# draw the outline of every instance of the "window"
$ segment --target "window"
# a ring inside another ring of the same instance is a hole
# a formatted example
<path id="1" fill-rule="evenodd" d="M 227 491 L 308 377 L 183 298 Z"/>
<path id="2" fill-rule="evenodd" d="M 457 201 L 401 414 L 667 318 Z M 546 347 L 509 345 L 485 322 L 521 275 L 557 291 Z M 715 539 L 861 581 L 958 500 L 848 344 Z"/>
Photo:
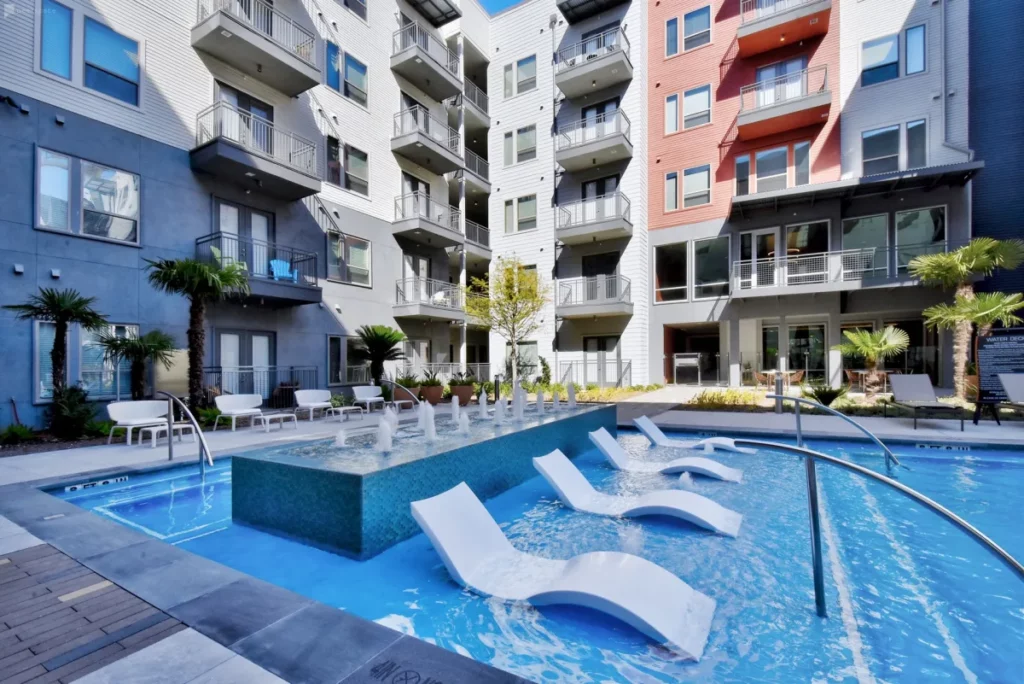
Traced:
<path id="1" fill-rule="evenodd" d="M 863 175 L 868 175 L 899 170 L 899 148 L 900 126 L 894 125 L 862 133 L 862 145 Z"/>
<path id="2" fill-rule="evenodd" d="M 945 213 L 944 206 L 898 212 L 895 215 L 895 235 L 897 250 L 897 264 L 900 269 L 905 269 L 910 261 L 917 256 L 945 251 L 946 234 Z"/>
<path id="3" fill-rule="evenodd" d="M 328 386 L 344 384 L 344 360 L 342 352 L 343 339 L 341 336 L 331 335 L 328 338 Z"/>
<path id="4" fill-rule="evenodd" d="M 133 174 L 85 161 L 81 161 L 82 207 L 82 234 L 128 242 L 138 242 L 137 225 L 139 205 L 139 177 Z"/>
<path id="5" fill-rule="evenodd" d="M 665 52 L 666 56 L 672 56 L 678 53 L 678 18 L 671 18 L 666 23 L 666 27 L 665 40 L 666 48 Z"/>
<path id="6" fill-rule="evenodd" d="M 104 334 L 120 338 L 136 338 L 139 334 L 138 325 L 114 325 L 106 326 L 99 331 L 91 331 L 83 328 L 80 332 L 80 356 L 79 379 L 84 389 L 88 391 L 91 398 L 131 398 L 130 377 L 130 362 L 124 359 L 116 365 L 105 358 L 104 348 L 98 343 Z"/>
<path id="7" fill-rule="evenodd" d="M 67 7 L 52 0 L 42 0 L 42 16 L 40 56 L 40 69 L 69 80 L 71 79 L 71 62 L 73 11 Z"/>
<path id="8" fill-rule="evenodd" d="M 809 184 L 810 169 L 809 166 L 809 154 L 810 142 L 801 142 L 794 145 L 794 184 L 798 186 Z"/>
<path id="9" fill-rule="evenodd" d="M 360 195 L 368 196 L 368 185 L 369 181 L 368 168 L 368 155 L 364 152 L 346 144 L 344 148 L 344 188 Z"/>
<path id="10" fill-rule="evenodd" d="M 785 189 L 787 186 L 788 160 L 788 147 L 781 147 L 757 152 L 755 156 L 756 193 Z"/>
<path id="11" fill-rule="evenodd" d="M 688 243 L 684 242 L 675 244 L 655 246 L 655 302 L 685 300 L 687 296 L 687 284 L 688 280 L 687 259 Z"/>
<path id="12" fill-rule="evenodd" d="M 906 138 L 907 136 L 907 168 L 911 169 L 925 167 L 927 164 L 926 159 L 927 143 L 926 122 L 924 119 L 907 123 Z"/>
<path id="13" fill-rule="evenodd" d="M 665 178 L 665 187 L 664 191 L 665 197 L 665 211 L 673 211 L 678 209 L 678 174 L 675 172 L 669 172 Z"/>
<path id="14" fill-rule="evenodd" d="M 750 158 L 749 154 L 740 155 L 735 158 L 735 196 L 741 196 L 749 194 Z"/>
<path id="15" fill-rule="evenodd" d="M 524 197 L 518 198 L 517 202 L 518 222 L 517 230 L 520 232 L 533 229 L 537 227 L 536 214 L 536 194 Z"/>
<path id="16" fill-rule="evenodd" d="M 506 200 L 504 204 L 504 217 L 505 233 L 510 234 L 515 232 L 514 217 L 514 204 L 513 200 Z"/>
<path id="17" fill-rule="evenodd" d="M 327 182 L 337 186 L 341 186 L 341 171 L 340 144 L 338 139 L 328 136 L 327 139 Z"/>
<path id="18" fill-rule="evenodd" d="M 674 94 L 667 97 L 665 103 L 664 115 L 665 119 L 665 133 L 670 134 L 678 131 L 679 122 L 678 95 Z"/>
<path id="19" fill-rule="evenodd" d="M 363 20 L 367 20 L 367 8 L 365 0 L 343 0 L 343 5 Z"/>
<path id="20" fill-rule="evenodd" d="M 899 74 L 899 35 L 890 35 L 862 43 L 862 61 L 861 86 L 868 86 L 897 78 Z"/>
<path id="21" fill-rule="evenodd" d="M 842 223 L 842 250 L 847 253 L 842 256 L 842 266 L 845 278 L 855 278 L 880 272 L 884 274 L 888 271 L 887 258 L 888 230 L 886 213 L 881 215 L 844 219 Z M 859 254 L 853 250 L 860 250 Z"/>
<path id="22" fill-rule="evenodd" d="M 533 378 L 539 371 L 539 355 L 537 342 L 519 342 L 517 345 L 517 373 L 518 377 L 526 379 Z M 511 343 L 506 342 L 505 364 L 506 368 L 506 377 L 511 378 Z"/>
<path id="23" fill-rule="evenodd" d="M 87 17 L 85 21 L 84 56 L 84 86 L 132 105 L 139 105 L 140 56 L 138 43 Z"/>
<path id="24" fill-rule="evenodd" d="M 507 64 L 504 69 L 504 96 L 507 98 L 514 96 L 514 76 L 513 72 L 514 66 L 511 64 Z"/>
<path id="25" fill-rule="evenodd" d="M 365 107 L 368 100 L 367 66 L 346 52 L 344 59 L 344 85 L 343 96 Z"/>
<path id="26" fill-rule="evenodd" d="M 39 169 L 37 209 L 37 227 L 66 231 L 70 230 L 69 219 L 70 177 L 71 158 L 40 148 L 39 153 Z"/>
<path id="27" fill-rule="evenodd" d="M 721 236 L 714 238 L 696 241 L 694 248 L 695 273 L 694 280 L 696 299 L 724 296 L 729 294 L 729 236 Z"/>
<path id="28" fill-rule="evenodd" d="M 819 221 L 811 223 L 793 225 L 786 227 L 786 253 L 790 256 L 824 253 L 829 251 L 829 221 Z M 794 263 L 789 266 L 791 283 L 796 270 L 809 268 Z M 824 265 L 813 264 L 809 266 L 811 270 L 819 271 L 824 268 Z"/>
<path id="29" fill-rule="evenodd" d="M 504 134 L 503 156 L 505 165 L 508 166 L 515 163 L 514 152 L 514 145 L 513 132 L 509 131 Z"/>
<path id="30" fill-rule="evenodd" d="M 683 204 L 684 208 L 702 205 L 710 202 L 710 165 L 702 166 L 684 170 L 684 197 Z"/>
<path id="31" fill-rule="evenodd" d="M 340 52 L 338 46 L 327 40 L 326 45 L 327 79 L 327 85 L 335 90 L 340 92 L 341 88 L 340 81 Z"/>
<path id="32" fill-rule="evenodd" d="M 536 158 L 536 125 L 517 129 L 516 136 L 517 162 L 521 162 L 531 160 Z"/>
<path id="33" fill-rule="evenodd" d="M 518 60 L 515 65 L 509 64 L 504 67 L 504 91 L 505 97 L 509 97 L 536 89 L 536 54 L 531 56 Z M 516 72 L 513 74 L 513 67 Z"/>
<path id="34" fill-rule="evenodd" d="M 909 75 L 924 72 L 926 67 L 926 34 L 924 24 L 906 29 L 905 34 L 905 47 L 906 53 L 905 57 L 906 63 L 905 74 Z"/>
<path id="35" fill-rule="evenodd" d="M 342 233 L 334 232 L 329 232 L 327 236 L 328 244 L 328 279 L 350 284 L 366 286 L 371 286 L 371 244 L 366 240 Z"/>
<path id="36" fill-rule="evenodd" d="M 55 340 L 56 327 L 54 323 L 45 321 L 36 321 L 35 336 L 35 356 L 34 360 L 36 381 L 36 389 L 35 396 L 36 400 L 51 399 L 53 395 L 51 354 L 54 346 Z"/>
<path id="37" fill-rule="evenodd" d="M 687 129 L 711 122 L 711 110 L 710 85 L 706 85 L 701 87 L 690 90 L 684 93 L 684 129 Z"/>
<path id="38" fill-rule="evenodd" d="M 707 44 L 711 41 L 711 9 L 709 5 L 689 13 L 684 16 L 684 50 L 688 51 L 697 47 Z"/>

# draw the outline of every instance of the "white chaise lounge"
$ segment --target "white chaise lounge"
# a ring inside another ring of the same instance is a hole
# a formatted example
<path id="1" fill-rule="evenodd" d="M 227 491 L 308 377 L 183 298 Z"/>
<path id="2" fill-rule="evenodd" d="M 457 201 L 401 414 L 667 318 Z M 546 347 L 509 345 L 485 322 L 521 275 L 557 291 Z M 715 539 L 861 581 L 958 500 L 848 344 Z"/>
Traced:
<path id="1" fill-rule="evenodd" d="M 536 605 L 568 604 L 591 608 L 614 616 L 688 659 L 699 660 L 706 644 L 715 608 L 715 600 L 695 590 L 669 571 L 640 557 L 620 552 L 591 552 L 566 560 L 547 559 L 516 550 L 480 501 L 464 482 L 434 497 L 411 503 L 412 515 L 430 540 L 454 580 L 477 593 L 509 601 L 527 601 Z"/>
<path id="2" fill-rule="evenodd" d="M 296 390 L 294 394 L 296 403 L 295 414 L 297 415 L 303 411 L 308 411 L 309 415 L 309 420 L 312 422 L 315 410 L 319 409 L 323 411 L 332 408 L 331 397 L 331 392 L 328 390 L 311 389 L 307 390 Z"/>
<path id="3" fill-rule="evenodd" d="M 556 449 L 547 456 L 533 458 L 535 467 L 554 489 L 563 503 L 575 510 L 600 515 L 618 517 L 633 517 L 645 515 L 665 515 L 681 519 L 723 535 L 736 537 L 742 521 L 742 515 L 694 492 L 678 490 L 658 490 L 637 496 L 613 496 L 596 491 L 586 478 L 562 452 Z"/>
<path id="4" fill-rule="evenodd" d="M 998 378 L 1008 399 L 1000 405 L 1010 408 L 1013 408 L 1018 410 L 1024 412 L 1024 374 L 999 374 Z"/>
<path id="5" fill-rule="evenodd" d="M 701 440 L 680 440 L 667 437 L 661 429 L 647 416 L 642 416 L 633 420 L 635 426 L 656 446 L 663 447 L 691 449 L 702 449 L 707 451 L 709 446 L 714 450 L 728 451 L 749 454 L 757 453 L 755 449 L 743 447 L 738 447 L 733 439 L 722 437 L 714 437 Z"/>
<path id="6" fill-rule="evenodd" d="M 598 431 L 587 433 L 591 441 L 614 467 L 620 470 L 633 472 L 673 474 L 687 472 L 727 481 L 738 482 L 742 481 L 742 471 L 728 467 L 711 459 L 700 457 L 686 457 L 667 462 L 655 462 L 639 461 L 631 458 L 612 435 L 604 428 L 600 428 Z"/>
<path id="7" fill-rule="evenodd" d="M 216 431 L 221 418 L 230 419 L 232 431 L 235 431 L 237 418 L 242 417 L 251 417 L 262 414 L 261 406 L 263 399 L 260 394 L 232 394 L 215 397 L 215 403 L 220 413 L 216 418 L 213 430 Z"/>
<path id="8" fill-rule="evenodd" d="M 372 411 L 373 406 L 379 405 L 383 409 L 385 405 L 385 400 L 382 395 L 382 391 L 380 386 L 371 385 L 367 386 L 357 386 L 353 387 L 354 400 L 352 404 L 357 405 L 364 404 L 367 411 Z"/>
<path id="9" fill-rule="evenodd" d="M 112 402 L 107 405 L 108 417 L 115 423 L 108 436 L 108 444 L 110 444 L 115 430 L 120 429 L 125 429 L 127 433 L 127 444 L 132 445 L 132 430 L 161 425 L 166 427 L 168 405 L 166 401 L 154 400 L 141 400 L 137 401 Z"/>
<path id="10" fill-rule="evenodd" d="M 893 396 L 891 402 L 883 403 L 883 418 L 887 418 L 888 410 L 890 406 L 905 408 L 911 411 L 913 415 L 913 428 L 917 430 L 918 413 L 929 413 L 952 417 L 960 420 L 960 431 L 964 432 L 964 412 L 960 407 L 939 402 L 929 376 L 925 374 L 890 374 L 889 379 Z"/>

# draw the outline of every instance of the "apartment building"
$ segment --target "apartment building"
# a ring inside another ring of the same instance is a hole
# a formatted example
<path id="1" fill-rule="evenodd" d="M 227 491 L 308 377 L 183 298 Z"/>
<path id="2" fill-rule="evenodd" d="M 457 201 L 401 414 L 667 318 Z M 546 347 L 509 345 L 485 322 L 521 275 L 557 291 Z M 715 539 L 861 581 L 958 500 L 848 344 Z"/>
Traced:
<path id="1" fill-rule="evenodd" d="M 921 309 L 949 296 L 915 282 L 905 266 L 915 256 L 958 246 L 971 237 L 971 179 L 984 165 L 968 150 L 968 4 L 911 0 L 749 0 L 717 2 L 686 0 L 651 7 L 649 48 L 650 174 L 649 220 L 653 282 L 650 329 L 650 363 L 669 382 L 764 383 L 775 370 L 803 371 L 805 380 L 838 384 L 857 363 L 833 350 L 845 329 L 897 325 L 909 333 L 912 347 L 889 367 L 931 374 L 936 382 L 947 382 L 951 372 L 949 340 L 923 327 Z"/>

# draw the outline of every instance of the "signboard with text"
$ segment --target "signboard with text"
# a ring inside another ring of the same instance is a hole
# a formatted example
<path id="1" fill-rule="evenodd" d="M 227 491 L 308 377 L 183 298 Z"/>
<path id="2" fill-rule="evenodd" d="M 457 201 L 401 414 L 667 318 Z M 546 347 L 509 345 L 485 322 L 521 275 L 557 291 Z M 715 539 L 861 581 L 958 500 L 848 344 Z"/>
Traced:
<path id="1" fill-rule="evenodd" d="M 1007 397 L 998 376 L 1000 374 L 1024 373 L 1024 327 L 996 331 L 990 336 L 979 338 L 977 351 L 979 382 L 978 404 L 994 404 L 1006 401 Z"/>

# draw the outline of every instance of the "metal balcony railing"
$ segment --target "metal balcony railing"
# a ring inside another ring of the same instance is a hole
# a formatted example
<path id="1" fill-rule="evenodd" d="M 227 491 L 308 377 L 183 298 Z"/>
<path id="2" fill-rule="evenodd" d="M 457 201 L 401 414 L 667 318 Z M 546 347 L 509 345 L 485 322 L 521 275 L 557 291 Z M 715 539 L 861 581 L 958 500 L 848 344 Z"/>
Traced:
<path id="1" fill-rule="evenodd" d="M 263 0 L 197 0 L 197 25 L 218 11 L 228 14 L 297 57 L 314 68 L 319 68 L 314 34 L 296 23 L 284 13 Z"/>
<path id="2" fill-rule="evenodd" d="M 452 377 L 461 372 L 461 368 L 460 364 L 447 362 L 439 363 L 424 363 L 417 360 L 407 359 L 403 365 L 403 374 L 413 374 L 421 378 L 425 377 L 428 374 L 435 376 L 446 384 Z"/>
<path id="3" fill-rule="evenodd" d="M 628 59 L 630 51 L 630 44 L 622 27 L 616 27 L 559 50 L 556 56 L 556 74 L 582 65 L 592 60 L 614 52 L 623 51 Z"/>
<path id="4" fill-rule="evenodd" d="M 467 241 L 486 248 L 490 248 L 489 239 L 489 229 L 473 221 L 466 220 L 465 224 L 466 228 L 465 236 Z"/>
<path id="5" fill-rule="evenodd" d="M 484 114 L 488 114 L 489 99 L 485 92 L 468 79 L 464 79 L 464 91 L 465 99 L 471 102 L 481 110 Z"/>
<path id="6" fill-rule="evenodd" d="M 429 278 L 411 277 L 398 280 L 396 284 L 396 305 L 422 304 L 452 310 L 462 310 L 462 292 L 458 285 Z"/>
<path id="7" fill-rule="evenodd" d="M 316 253 L 303 251 L 279 244 L 242 237 L 231 233 L 219 232 L 198 238 L 196 242 L 196 258 L 201 261 L 219 262 L 222 266 L 232 263 L 241 263 L 245 265 L 250 279 L 256 278 L 308 287 L 318 287 L 318 266 Z"/>
<path id="8" fill-rule="evenodd" d="M 458 209 L 445 203 L 438 202 L 425 193 L 414 193 L 395 197 L 395 221 L 399 221 L 417 218 L 425 219 L 457 233 L 461 233 L 460 223 L 461 213 Z"/>
<path id="9" fill-rule="evenodd" d="M 394 32 L 393 37 L 393 48 L 392 57 L 406 50 L 418 47 L 424 51 L 439 65 L 455 76 L 459 76 L 459 61 L 457 55 L 449 50 L 445 43 L 417 23 L 411 23 Z"/>
<path id="10" fill-rule="evenodd" d="M 630 280 L 624 276 L 616 275 L 600 275 L 592 277 L 584 277 L 556 280 L 555 284 L 556 298 L 556 308 L 568 306 L 622 303 L 631 303 Z"/>
<path id="11" fill-rule="evenodd" d="M 624 134 L 628 140 L 630 132 L 630 123 L 628 118 L 622 110 L 617 110 L 613 112 L 600 114 L 595 117 L 577 121 L 559 128 L 556 137 L 556 151 L 561 151 L 593 142 L 597 140 L 618 134 Z"/>
<path id="12" fill-rule="evenodd" d="M 604 195 L 585 199 L 567 204 L 558 204 L 558 230 L 574 228 L 593 223 L 614 219 L 622 219 L 630 222 L 630 203 L 628 199 L 623 193 L 617 191 Z"/>
<path id="13" fill-rule="evenodd" d="M 345 367 L 345 384 L 369 384 L 372 378 L 369 364 L 361 364 L 357 365 L 349 365 Z"/>
<path id="14" fill-rule="evenodd" d="M 762 19 L 769 18 L 797 7 L 819 1 L 817 0 L 741 0 L 741 26 Z"/>
<path id="15" fill-rule="evenodd" d="M 467 148 L 465 152 L 465 161 L 466 169 L 486 181 L 489 181 L 489 162 Z"/>
<path id="16" fill-rule="evenodd" d="M 449 127 L 446 123 L 431 115 L 427 109 L 418 105 L 394 114 L 394 130 L 393 137 L 414 133 L 421 133 L 427 136 L 456 155 L 460 155 L 460 139 L 457 131 Z"/>
<path id="17" fill-rule="evenodd" d="M 216 396 L 232 394 L 257 394 L 263 397 L 263 408 L 280 409 L 291 409 L 296 406 L 295 391 L 302 389 L 318 389 L 318 369 L 314 366 L 216 366 L 202 369 L 205 401 L 212 406 Z"/>
<path id="18" fill-rule="evenodd" d="M 313 177 L 319 177 L 317 162 L 317 145 L 293 133 L 276 127 L 274 123 L 224 102 L 217 102 L 198 114 L 196 130 L 196 148 L 217 139 L 227 140 L 250 152 L 277 162 Z"/>
<path id="19" fill-rule="evenodd" d="M 467 374 L 472 375 L 480 383 L 491 380 L 490 369 L 490 363 L 466 363 Z"/>
<path id="20" fill-rule="evenodd" d="M 583 360 L 559 361 L 559 383 L 567 386 L 570 382 L 585 388 L 591 385 L 597 385 L 601 387 L 628 387 L 632 385 L 631 370 L 631 361 L 613 358 L 603 358 L 604 353 L 600 352 L 594 354 L 595 358 L 587 358 Z"/>
<path id="21" fill-rule="evenodd" d="M 748 85 L 741 88 L 741 113 L 747 113 L 787 102 L 795 101 L 805 97 L 829 91 L 827 65 L 817 66 Z"/>

